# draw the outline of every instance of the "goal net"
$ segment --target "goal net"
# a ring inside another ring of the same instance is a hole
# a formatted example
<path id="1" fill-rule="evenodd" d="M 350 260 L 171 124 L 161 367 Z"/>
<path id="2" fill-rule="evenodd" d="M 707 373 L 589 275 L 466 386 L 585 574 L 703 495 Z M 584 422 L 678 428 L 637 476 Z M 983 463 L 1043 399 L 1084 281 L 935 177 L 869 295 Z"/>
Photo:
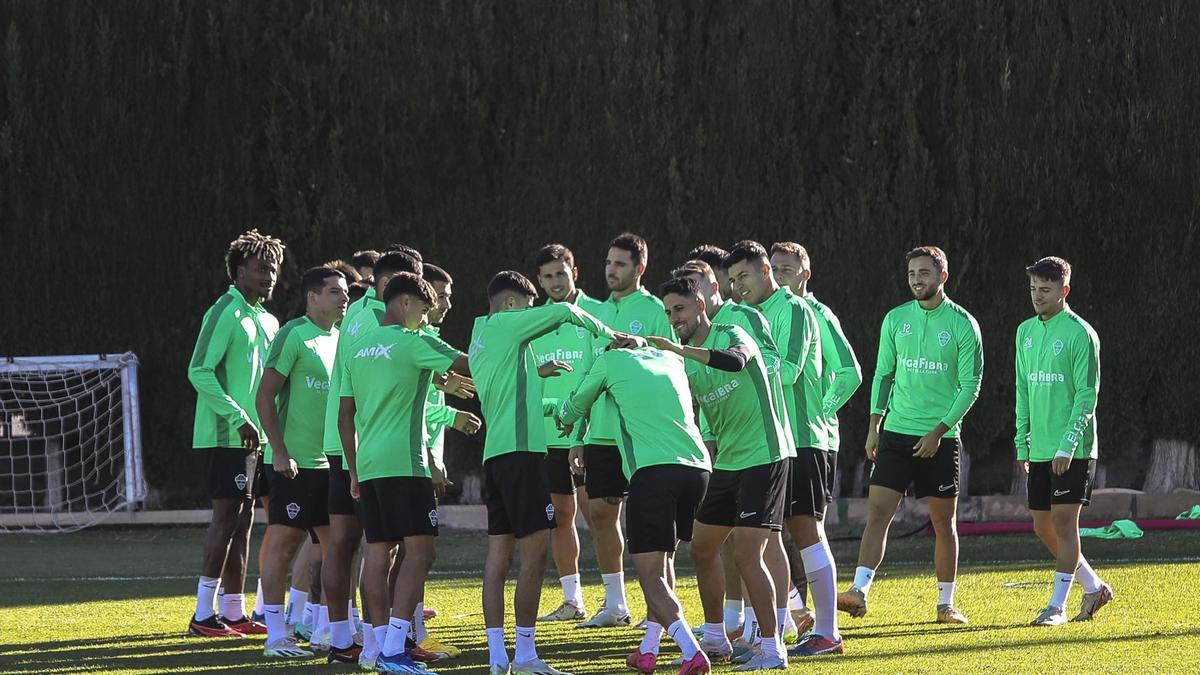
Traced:
<path id="1" fill-rule="evenodd" d="M 145 497 L 137 384 L 137 358 L 131 351 L 123 354 L 0 358 L 0 532 L 70 532 L 101 522 L 115 510 L 133 510 Z"/>

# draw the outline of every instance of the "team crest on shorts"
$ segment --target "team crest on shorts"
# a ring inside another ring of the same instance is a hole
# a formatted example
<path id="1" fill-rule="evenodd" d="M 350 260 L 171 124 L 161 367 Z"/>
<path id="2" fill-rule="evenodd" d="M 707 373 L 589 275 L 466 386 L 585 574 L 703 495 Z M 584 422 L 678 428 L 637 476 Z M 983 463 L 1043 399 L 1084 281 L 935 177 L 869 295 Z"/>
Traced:
<path id="1" fill-rule="evenodd" d="M 433 527 L 437 527 L 438 523 L 438 514 L 436 509 L 432 509 L 428 514 L 428 518 L 430 522 Z"/>
<path id="2" fill-rule="evenodd" d="M 940 346 L 944 347 L 948 345 L 952 338 L 951 334 L 947 331 L 941 331 L 938 335 L 938 341 Z"/>
<path id="3" fill-rule="evenodd" d="M 553 521 L 555 517 L 555 510 L 553 504 L 547 504 L 545 510 L 548 521 Z"/>
<path id="4" fill-rule="evenodd" d="M 300 507 L 296 502 L 291 502 L 286 505 L 286 512 L 289 518 L 294 520 L 298 515 L 300 511 Z"/>
<path id="5" fill-rule="evenodd" d="M 1055 356 L 1060 355 L 1064 347 L 1064 344 L 1062 340 L 1055 340 L 1052 346 Z"/>
<path id="6" fill-rule="evenodd" d="M 248 482 L 247 476 L 243 472 L 234 477 L 234 481 L 236 486 L 239 490 L 244 490 Z"/>

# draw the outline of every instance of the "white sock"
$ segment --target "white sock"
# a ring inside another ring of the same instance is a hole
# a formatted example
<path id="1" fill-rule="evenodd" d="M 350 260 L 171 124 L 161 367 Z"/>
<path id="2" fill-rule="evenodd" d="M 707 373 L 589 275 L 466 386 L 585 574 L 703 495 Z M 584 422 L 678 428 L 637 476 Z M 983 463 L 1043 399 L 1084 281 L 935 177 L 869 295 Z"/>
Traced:
<path id="1" fill-rule="evenodd" d="M 221 599 L 221 613 L 224 618 L 235 622 L 245 618 L 245 614 L 244 595 L 240 593 L 236 594 L 225 594 Z"/>
<path id="2" fill-rule="evenodd" d="M 863 592 L 864 596 L 867 594 L 875 576 L 875 570 L 871 568 L 862 566 L 858 566 L 856 569 L 853 586 L 857 588 Z"/>
<path id="3" fill-rule="evenodd" d="M 302 617 L 307 607 L 307 603 L 308 593 L 292 587 L 289 590 L 289 600 L 285 619 L 288 624 L 294 625 L 302 622 Z"/>
<path id="4" fill-rule="evenodd" d="M 789 592 L 788 601 L 788 609 L 791 611 L 795 611 L 807 609 L 806 604 L 803 599 L 798 588 L 793 586 Z"/>
<path id="5" fill-rule="evenodd" d="M 1054 576 L 1053 590 L 1050 602 L 1051 607 L 1064 608 L 1068 597 L 1071 585 L 1074 579 L 1074 575 L 1070 573 L 1066 573 L 1056 572 Z"/>
<path id="6" fill-rule="evenodd" d="M 198 621 L 203 621 L 215 615 L 214 606 L 215 595 L 219 584 L 219 578 L 215 578 L 200 576 L 197 588 L 197 596 L 195 612 L 195 619 Z"/>
<path id="7" fill-rule="evenodd" d="M 705 623 L 703 626 L 703 639 L 709 646 L 728 644 L 728 637 L 725 631 L 725 627 L 723 623 Z"/>
<path id="8" fill-rule="evenodd" d="M 784 658 L 786 653 L 783 648 L 783 644 L 778 634 L 767 638 L 760 636 L 759 647 L 762 653 L 777 658 Z"/>
<path id="9" fill-rule="evenodd" d="M 411 629 L 411 622 L 407 620 L 395 617 L 392 617 L 389 621 L 385 638 L 383 643 L 382 656 L 394 656 L 405 651 L 405 644 Z"/>
<path id="10" fill-rule="evenodd" d="M 661 638 L 664 629 L 662 625 L 652 621 L 647 620 L 645 634 L 642 642 L 639 648 L 640 652 L 645 654 L 652 653 L 656 655 L 659 653 Z"/>
<path id="11" fill-rule="evenodd" d="M 611 610 L 621 613 L 627 613 L 627 608 L 624 583 L 624 572 L 617 572 L 609 574 L 602 574 L 602 579 L 605 592 L 606 603 L 606 607 Z"/>
<path id="12" fill-rule="evenodd" d="M 271 644 L 277 640 L 288 637 L 288 633 L 284 613 L 284 609 L 282 605 L 264 605 L 263 611 L 268 632 L 266 640 L 266 644 Z"/>
<path id="13" fill-rule="evenodd" d="M 1075 571 L 1075 578 L 1081 585 L 1085 593 L 1093 593 L 1101 590 L 1104 583 L 1087 561 L 1081 555 L 1079 564 Z"/>
<path id="14" fill-rule="evenodd" d="M 581 578 L 579 573 L 560 577 L 560 581 L 563 591 L 564 601 L 573 605 L 578 608 L 583 608 L 583 596 L 581 586 Z"/>
<path id="15" fill-rule="evenodd" d="M 727 633 L 732 631 L 743 625 L 745 610 L 744 604 L 742 600 L 734 600 L 726 599 L 724 605 L 724 626 Z"/>
<path id="16" fill-rule="evenodd" d="M 776 619 L 777 623 L 776 634 L 782 636 L 786 624 L 790 618 L 790 613 L 786 607 L 776 609 Z"/>
<path id="17" fill-rule="evenodd" d="M 379 648 L 373 626 L 364 622 L 363 627 L 363 643 L 362 648 L 364 653 L 370 656 L 376 655 Z"/>
<path id="18" fill-rule="evenodd" d="M 310 627 L 314 626 L 315 620 L 315 612 L 316 606 L 306 599 L 304 605 L 302 617 L 302 623 Z"/>
<path id="19" fill-rule="evenodd" d="M 428 635 L 424 620 L 424 602 L 418 602 L 415 608 L 412 623 L 412 634 L 415 642 L 420 643 L 425 641 Z"/>
<path id="20" fill-rule="evenodd" d="M 699 651 L 700 647 L 690 627 L 685 619 L 682 618 L 672 623 L 668 629 L 668 633 L 680 648 L 684 661 L 688 660 L 695 656 Z"/>
<path id="21" fill-rule="evenodd" d="M 328 607 L 323 603 L 316 606 L 315 614 L 316 618 L 313 628 L 313 637 L 316 638 L 325 634 L 329 628 Z"/>
<path id="22" fill-rule="evenodd" d="M 375 626 L 373 629 L 376 654 L 382 650 L 390 626 L 386 624 L 381 626 Z"/>
<path id="23" fill-rule="evenodd" d="M 954 582 L 939 582 L 937 583 L 939 594 L 938 605 L 953 605 L 953 601 L 956 583 Z"/>
<path id="24" fill-rule="evenodd" d="M 258 615 L 264 614 L 264 596 L 262 588 L 262 581 L 260 577 L 257 581 L 256 598 L 254 608 L 254 613 Z"/>
<path id="25" fill-rule="evenodd" d="M 338 649 L 345 649 L 350 647 L 353 643 L 353 631 L 349 620 L 343 620 L 330 622 L 330 645 Z"/>
<path id="26" fill-rule="evenodd" d="M 535 642 L 535 627 L 522 627 L 518 626 L 515 628 L 516 638 L 516 644 L 514 654 L 513 661 L 517 663 L 524 663 L 538 659 Z"/>
<path id="27" fill-rule="evenodd" d="M 745 607 L 745 618 L 744 629 L 742 635 L 742 639 L 752 645 L 758 642 L 761 638 L 756 612 L 752 606 Z"/>
<path id="28" fill-rule="evenodd" d="M 505 645 L 504 627 L 497 627 L 495 628 L 486 628 L 486 633 L 489 655 L 489 664 L 504 667 L 508 666 L 510 663 Z"/>
<path id="29" fill-rule="evenodd" d="M 838 629 L 836 599 L 837 595 L 836 582 L 836 569 L 833 556 L 826 539 L 800 551 L 810 594 L 814 604 L 815 614 L 814 633 L 835 641 L 840 638 Z"/>
<path id="30" fill-rule="evenodd" d="M 359 608 L 352 605 L 350 605 L 348 609 L 348 614 L 349 618 L 357 624 L 361 622 L 361 618 Z"/>

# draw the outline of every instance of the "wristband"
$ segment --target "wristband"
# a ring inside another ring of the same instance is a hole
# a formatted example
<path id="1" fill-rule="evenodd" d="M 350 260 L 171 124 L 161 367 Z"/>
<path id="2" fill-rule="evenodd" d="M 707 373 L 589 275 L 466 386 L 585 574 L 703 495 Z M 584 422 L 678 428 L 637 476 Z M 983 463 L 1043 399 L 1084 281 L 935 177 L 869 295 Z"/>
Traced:
<path id="1" fill-rule="evenodd" d="M 1058 450 L 1054 456 L 1054 460 L 1069 458 L 1073 458 L 1073 452 L 1065 450 Z"/>

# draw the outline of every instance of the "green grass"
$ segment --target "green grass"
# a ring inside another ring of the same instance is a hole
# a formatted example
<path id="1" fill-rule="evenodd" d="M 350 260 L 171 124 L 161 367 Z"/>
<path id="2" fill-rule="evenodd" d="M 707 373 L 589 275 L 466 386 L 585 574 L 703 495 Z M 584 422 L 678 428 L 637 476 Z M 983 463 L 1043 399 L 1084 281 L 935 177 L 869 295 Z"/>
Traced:
<path id="1" fill-rule="evenodd" d="M 1059 672 L 1194 672 L 1200 669 L 1200 604 L 1196 592 L 1200 566 L 1200 532 L 1151 533 L 1136 541 L 1085 541 L 1085 550 L 1102 576 L 1115 587 L 1117 598 L 1094 622 L 1040 630 L 1026 625 L 1048 599 L 1051 564 L 1032 535 L 963 538 L 957 602 L 973 621 L 969 626 L 940 626 L 931 622 L 937 593 L 931 569 L 932 539 L 921 536 L 893 541 L 871 596 L 871 614 L 857 621 L 840 615 L 848 653 L 792 665 L 792 672 Z M 0 581 L 0 673 L 96 672 L 168 672 L 255 671 L 354 672 L 318 663 L 274 662 L 263 659 L 260 640 L 209 641 L 185 638 L 182 631 L 191 612 L 201 529 L 181 528 L 99 529 L 68 535 L 0 537 L 0 553 L 5 575 Z M 427 602 L 442 612 L 429 626 L 437 638 L 464 648 L 464 658 L 438 665 L 438 673 L 478 673 L 486 660 L 479 592 L 484 536 L 448 532 L 439 539 L 439 557 Z M 551 664 L 578 673 L 622 673 L 624 656 L 638 644 L 641 635 L 631 629 L 576 631 L 566 624 L 538 628 L 539 651 Z M 685 552 L 680 559 L 680 591 L 693 625 L 701 621 L 695 584 Z M 835 542 L 843 588 L 852 573 L 857 542 Z M 601 595 L 593 559 L 584 559 L 587 601 L 597 605 Z M 560 597 L 556 580 L 548 578 L 541 607 L 546 611 L 556 605 Z M 643 612 L 634 573 L 627 573 L 633 614 Z M 664 663 L 678 654 L 672 644 L 663 646 Z M 1080 601 L 1078 588 L 1072 592 L 1071 609 Z"/>

